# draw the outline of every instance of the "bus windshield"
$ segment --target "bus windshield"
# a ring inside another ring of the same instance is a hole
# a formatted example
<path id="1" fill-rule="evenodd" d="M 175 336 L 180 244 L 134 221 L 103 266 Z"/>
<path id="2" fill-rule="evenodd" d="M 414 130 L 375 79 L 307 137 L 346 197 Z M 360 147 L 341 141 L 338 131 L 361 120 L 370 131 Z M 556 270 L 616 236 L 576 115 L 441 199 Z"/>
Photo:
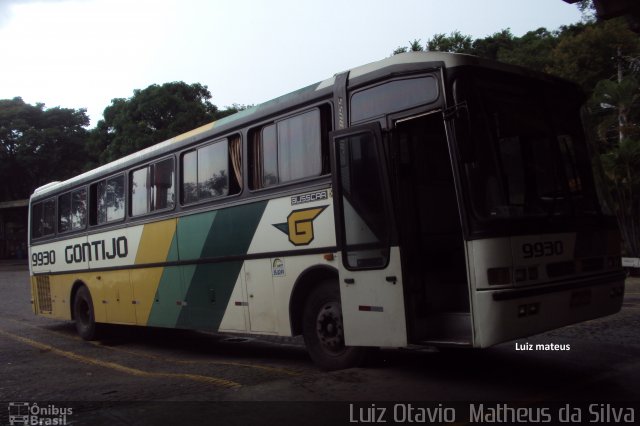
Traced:
<path id="1" fill-rule="evenodd" d="M 599 211 L 592 178 L 589 160 L 579 116 L 580 107 L 578 94 L 561 86 L 521 79 L 509 81 L 485 78 L 476 80 L 473 93 L 469 98 L 469 105 L 473 155 L 468 159 L 463 159 L 462 169 L 475 219 L 482 221 L 515 218 L 593 216 Z"/>

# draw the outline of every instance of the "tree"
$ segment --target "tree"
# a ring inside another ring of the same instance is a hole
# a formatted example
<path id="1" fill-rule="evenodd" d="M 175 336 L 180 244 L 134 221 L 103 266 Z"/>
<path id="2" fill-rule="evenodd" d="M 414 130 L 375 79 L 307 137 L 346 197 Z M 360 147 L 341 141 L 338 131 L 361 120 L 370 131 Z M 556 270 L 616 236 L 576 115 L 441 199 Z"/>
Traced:
<path id="1" fill-rule="evenodd" d="M 154 84 L 142 90 L 134 90 L 133 96 L 127 99 L 117 98 L 104 110 L 104 119 L 99 121 L 91 136 L 91 144 L 100 155 L 95 160 L 100 163 L 111 161 L 188 131 L 237 111 L 238 105 L 220 112 L 210 101 L 211 95 L 207 87 L 196 82 L 190 85 L 183 82 L 174 82 L 161 85 Z"/>
<path id="2" fill-rule="evenodd" d="M 482 39 L 475 39 L 472 44 L 473 54 L 487 59 L 498 60 L 501 51 L 509 50 L 513 49 L 515 38 L 509 29 L 504 29 L 502 30 Z"/>
<path id="3" fill-rule="evenodd" d="M 454 31 L 448 36 L 444 34 L 435 34 L 432 38 L 427 41 L 426 50 L 431 51 L 435 51 L 459 53 L 472 53 L 473 51 L 472 45 L 473 43 L 471 36 L 462 34 L 458 30 Z"/>
<path id="4" fill-rule="evenodd" d="M 503 38 L 503 46 L 497 51 L 497 59 L 500 61 L 521 66 L 538 71 L 546 71 L 551 63 L 550 54 L 558 43 L 557 34 L 549 31 L 545 28 L 539 28 L 536 30 L 528 32 L 521 37 L 514 38 L 507 43 L 504 35 Z"/>
<path id="5" fill-rule="evenodd" d="M 621 143 L 601 156 L 607 187 L 613 199 L 613 208 L 622 236 L 627 256 L 634 257 L 640 257 L 640 176 L 638 172 L 640 168 L 640 141 L 636 139 L 624 139 Z"/>
<path id="6" fill-rule="evenodd" d="M 565 31 L 560 35 L 557 46 L 553 49 L 547 71 L 558 76 L 577 82 L 590 93 L 599 81 L 610 79 L 618 74 L 618 55 L 622 58 L 628 58 L 629 63 L 633 63 L 633 58 L 637 58 L 640 47 L 640 37 L 629 29 L 627 23 L 622 19 L 614 19 L 585 25 L 581 31 Z"/>
<path id="7" fill-rule="evenodd" d="M 629 137 L 638 137 L 638 123 L 634 122 L 633 115 L 637 114 L 640 98 L 640 82 L 633 76 L 622 77 L 619 81 L 604 80 L 600 81 L 594 89 L 591 101 L 591 110 L 594 117 L 598 119 L 599 125 L 597 126 L 599 138 L 604 141 L 608 140 L 612 130 L 616 133 L 616 140 L 614 144 L 609 143 L 608 146 L 622 143 L 623 140 Z"/>
<path id="8" fill-rule="evenodd" d="M 640 130 L 638 125 L 640 121 L 640 83 L 634 75 L 621 76 L 615 81 L 602 79 L 596 86 L 589 104 L 594 123 L 597 130 L 598 142 L 597 148 L 601 155 L 604 177 L 604 182 L 611 197 L 610 204 L 616 216 L 623 238 L 627 255 L 640 258 L 640 176 L 637 172 L 640 168 Z"/>
<path id="9" fill-rule="evenodd" d="M 415 52 L 418 51 L 424 51 L 423 47 L 420 43 L 420 39 L 414 39 L 414 41 L 410 42 L 408 47 L 399 47 L 394 50 L 393 55 L 396 55 L 401 53 L 405 53 L 409 51 Z"/>
<path id="10" fill-rule="evenodd" d="M 86 143 L 88 131 L 84 128 L 89 125 L 89 119 L 84 109 L 69 109 L 57 107 L 46 109 L 44 104 L 29 105 L 19 97 L 11 99 L 0 100 L 0 200 L 9 200 L 27 198 L 35 188 L 52 181 L 66 179 L 82 171 L 86 161 Z"/>

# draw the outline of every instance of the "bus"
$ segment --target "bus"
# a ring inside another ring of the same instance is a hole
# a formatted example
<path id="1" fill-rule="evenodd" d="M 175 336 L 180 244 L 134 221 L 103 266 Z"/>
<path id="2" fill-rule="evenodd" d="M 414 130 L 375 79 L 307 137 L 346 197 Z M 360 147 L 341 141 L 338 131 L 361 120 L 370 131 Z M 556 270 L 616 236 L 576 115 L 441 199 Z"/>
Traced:
<path id="1" fill-rule="evenodd" d="M 33 311 L 40 316 L 74 321 L 80 337 L 93 340 L 105 323 L 277 336 L 302 336 L 312 360 L 323 369 L 341 369 L 357 365 L 371 346 L 389 348 L 446 346 L 483 348 L 620 311 L 626 277 L 621 267 L 620 236 L 614 218 L 605 213 L 598 198 L 590 156 L 579 116 L 584 95 L 572 84 L 550 76 L 467 55 L 413 51 L 354 68 L 320 82 L 201 127 L 65 181 L 38 187 L 30 198 L 29 254 Z"/>

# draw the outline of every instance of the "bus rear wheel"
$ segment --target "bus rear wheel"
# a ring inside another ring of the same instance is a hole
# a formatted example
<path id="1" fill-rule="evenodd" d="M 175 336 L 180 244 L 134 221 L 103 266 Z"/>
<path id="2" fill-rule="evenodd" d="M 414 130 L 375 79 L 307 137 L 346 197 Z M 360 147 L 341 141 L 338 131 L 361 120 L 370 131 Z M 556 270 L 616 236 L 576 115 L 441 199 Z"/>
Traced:
<path id="1" fill-rule="evenodd" d="M 85 340 L 95 340 L 97 336 L 97 328 L 91 295 L 87 287 L 84 285 L 78 289 L 73 300 L 73 310 L 76 328 L 77 331 L 80 337 Z"/>
<path id="2" fill-rule="evenodd" d="M 345 345 L 343 321 L 338 284 L 333 281 L 325 281 L 312 291 L 306 302 L 303 317 L 303 335 L 306 347 L 314 363 L 324 370 L 338 370 L 358 366 L 362 361 L 365 354 L 365 348 L 359 347 L 350 347 Z"/>

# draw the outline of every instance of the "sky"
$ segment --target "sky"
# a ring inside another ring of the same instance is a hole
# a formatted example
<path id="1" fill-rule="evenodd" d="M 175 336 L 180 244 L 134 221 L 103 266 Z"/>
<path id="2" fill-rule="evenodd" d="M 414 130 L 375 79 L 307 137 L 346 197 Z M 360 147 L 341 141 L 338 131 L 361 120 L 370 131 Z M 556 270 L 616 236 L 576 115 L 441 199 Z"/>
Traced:
<path id="1" fill-rule="evenodd" d="M 221 108 L 235 104 L 257 104 L 330 77 L 338 72 L 390 56 L 394 49 L 418 38 L 423 44 L 435 34 L 458 31 L 476 38 L 485 37 L 508 27 L 516 37 L 542 26 L 552 30 L 581 20 L 577 7 L 560 0 L 234 0 L 0 0 L 0 100 L 20 96 L 28 103 L 44 103 L 47 107 L 86 108 L 93 128 L 113 98 L 130 98 L 134 90 L 174 81 L 206 84 L 212 94 L 211 102 Z"/>

